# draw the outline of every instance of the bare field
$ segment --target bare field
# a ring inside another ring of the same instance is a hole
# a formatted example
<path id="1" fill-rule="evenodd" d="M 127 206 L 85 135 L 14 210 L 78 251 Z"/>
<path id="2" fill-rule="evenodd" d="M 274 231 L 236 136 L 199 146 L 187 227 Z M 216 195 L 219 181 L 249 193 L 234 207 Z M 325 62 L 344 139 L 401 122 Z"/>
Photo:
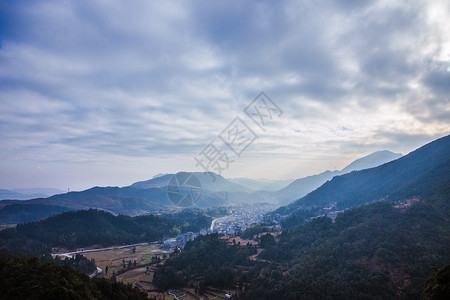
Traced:
<path id="1" fill-rule="evenodd" d="M 157 265 L 150 265 L 147 272 L 147 264 L 152 263 L 152 256 L 162 257 L 165 253 L 168 257 L 173 250 L 163 249 L 157 244 L 151 244 L 147 245 L 141 245 L 135 246 L 135 251 L 133 251 L 134 246 L 124 248 L 82 253 L 82 255 L 90 259 L 95 259 L 97 266 L 104 271 L 98 276 L 110 278 L 113 274 L 113 270 L 116 274 L 120 271 L 124 270 L 123 265 L 124 260 L 127 267 L 130 260 L 133 266 L 136 260 L 136 268 L 134 268 L 116 276 L 116 280 L 119 281 L 132 284 L 147 292 L 150 297 L 155 297 L 159 300 L 175 299 L 167 293 L 159 293 L 156 288 L 152 283 L 154 271 Z M 225 295 L 228 291 L 209 290 L 204 296 L 196 295 L 194 289 L 182 289 L 188 293 L 181 299 L 186 300 L 226 299 Z M 238 237 L 227 237 L 228 242 L 232 243 L 232 238 L 236 238 L 236 244 L 239 240 L 243 244 L 247 244 L 247 240 L 243 240 Z M 108 265 L 108 274 L 104 273 Z M 236 291 L 230 291 L 234 294 Z M 249 240 L 248 242 L 253 242 Z"/>
<path id="2" fill-rule="evenodd" d="M 126 268 L 131 260 L 132 267 L 136 260 L 136 266 L 145 265 L 151 263 L 154 255 L 162 258 L 163 255 L 169 255 L 172 250 L 165 249 L 161 249 L 160 245 L 156 244 L 150 244 L 148 245 L 141 245 L 135 246 L 135 250 L 133 252 L 134 246 L 118 249 L 104 250 L 106 251 L 90 252 L 82 253 L 82 255 L 90 259 L 94 259 L 97 266 L 103 270 L 101 276 L 107 277 L 111 277 L 114 270 L 115 274 L 119 271 L 124 269 L 124 261 Z M 143 269 L 142 273 L 145 273 L 146 268 L 137 268 L 120 275 L 121 276 L 134 271 Z M 128 274 L 124 279 L 128 280 L 135 277 Z M 106 275 L 106 266 L 108 266 L 108 272 Z M 117 278 L 119 281 L 119 276 Z"/>

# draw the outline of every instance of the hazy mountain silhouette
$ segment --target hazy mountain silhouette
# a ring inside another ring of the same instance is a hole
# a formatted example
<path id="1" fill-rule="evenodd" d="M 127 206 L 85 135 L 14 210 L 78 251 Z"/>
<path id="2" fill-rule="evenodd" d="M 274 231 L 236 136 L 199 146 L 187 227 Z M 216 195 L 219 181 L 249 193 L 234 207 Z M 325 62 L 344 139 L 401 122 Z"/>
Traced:
<path id="1" fill-rule="evenodd" d="M 434 193 L 435 189 L 450 188 L 450 136 L 446 136 L 430 143 L 398 159 L 374 168 L 357 171 L 335 177 L 304 197 L 289 205 L 290 211 L 298 208 L 317 207 L 322 207 L 333 205 L 338 209 L 349 208 L 380 200 L 391 201 L 403 200 L 411 198 Z"/>
<path id="2" fill-rule="evenodd" d="M 293 179 L 287 180 L 277 180 L 261 179 L 253 180 L 255 179 L 241 178 L 226 178 L 230 181 L 234 183 L 238 184 L 254 191 L 276 191 L 281 189 L 293 182 Z"/>
<path id="3" fill-rule="evenodd" d="M 0 189 L 0 200 L 10 199 L 19 200 L 27 200 L 37 198 L 42 198 L 51 196 L 59 193 L 63 193 L 63 191 L 55 189 L 47 188 L 25 188 L 23 189 L 15 189 L 11 190 L 7 189 Z"/>
<path id="4" fill-rule="evenodd" d="M 273 193 L 272 196 L 277 199 L 279 203 L 284 205 L 304 196 L 319 187 L 327 181 L 331 179 L 335 176 L 341 175 L 352 171 L 366 169 L 378 166 L 387 162 L 400 158 L 402 155 L 398 153 L 394 153 L 390 151 L 385 150 L 376 152 L 356 160 L 351 163 L 342 170 L 338 171 L 326 171 L 322 173 L 295 180 L 290 184 L 284 188 Z"/>
<path id="5" fill-rule="evenodd" d="M 158 210 L 162 210 L 175 207 L 169 198 L 167 193 L 169 185 L 174 176 L 195 176 L 201 184 L 201 198 L 194 204 L 201 208 L 213 207 L 247 203 L 268 202 L 274 204 L 278 204 L 280 200 L 291 201 L 300 198 L 302 194 L 319 186 L 325 181 L 338 174 L 334 172 L 327 172 L 295 181 L 284 189 L 274 192 L 255 192 L 250 188 L 245 187 L 214 173 L 196 172 L 178 172 L 180 173 L 157 176 L 149 180 L 137 182 L 129 186 L 121 187 L 94 187 L 83 191 L 64 193 L 45 198 L 38 198 L 25 201 L 4 200 L 0 202 L 0 222 L 6 222 L 10 223 L 34 220 L 44 215 L 45 205 L 47 205 L 50 213 L 60 210 L 74 210 L 92 208 L 101 209 L 116 214 L 138 215 Z M 384 151 L 376 155 L 368 156 L 368 160 L 360 159 L 354 162 L 352 168 L 366 167 L 383 160 L 388 160 L 398 155 L 388 151 Z M 12 204 L 16 204 L 8 210 L 8 218 L 2 218 L 2 208 Z M 26 207 L 30 204 L 39 205 L 39 213 L 34 216 L 32 207 Z"/>

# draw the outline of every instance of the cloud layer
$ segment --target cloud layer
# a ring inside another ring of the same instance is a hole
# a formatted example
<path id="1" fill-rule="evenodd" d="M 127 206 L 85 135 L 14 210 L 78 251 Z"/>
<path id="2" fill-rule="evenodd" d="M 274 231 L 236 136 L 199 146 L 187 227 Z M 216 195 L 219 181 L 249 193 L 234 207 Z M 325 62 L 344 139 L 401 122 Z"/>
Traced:
<path id="1" fill-rule="evenodd" d="M 237 116 L 245 117 L 242 111 L 260 91 L 265 91 L 285 113 L 273 122 L 231 167 L 224 176 L 294 178 L 335 167 L 340 168 L 357 157 L 383 148 L 405 153 L 435 138 L 449 133 L 450 117 L 450 4 L 446 1 L 313 1 L 241 1 L 237 4 L 226 1 L 132 1 L 3 1 L 0 6 L 0 174 L 4 187 L 44 186 L 84 188 L 91 185 L 124 184 L 156 174 L 181 170 L 196 170 L 193 158 Z"/>

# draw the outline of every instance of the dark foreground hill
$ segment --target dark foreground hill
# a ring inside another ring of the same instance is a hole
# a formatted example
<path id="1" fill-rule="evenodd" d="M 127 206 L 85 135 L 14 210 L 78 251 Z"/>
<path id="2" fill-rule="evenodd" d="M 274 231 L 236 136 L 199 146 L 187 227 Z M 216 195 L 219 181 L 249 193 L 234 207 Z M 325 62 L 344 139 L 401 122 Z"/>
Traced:
<path id="1" fill-rule="evenodd" d="M 0 299 L 92 299 L 148 299 L 147 294 L 134 287 L 130 284 L 117 283 L 113 283 L 106 279 L 102 278 L 97 278 L 91 279 L 85 274 L 80 273 L 66 266 L 59 266 L 49 263 L 44 263 L 35 258 L 29 258 L 11 259 L 0 257 Z"/>

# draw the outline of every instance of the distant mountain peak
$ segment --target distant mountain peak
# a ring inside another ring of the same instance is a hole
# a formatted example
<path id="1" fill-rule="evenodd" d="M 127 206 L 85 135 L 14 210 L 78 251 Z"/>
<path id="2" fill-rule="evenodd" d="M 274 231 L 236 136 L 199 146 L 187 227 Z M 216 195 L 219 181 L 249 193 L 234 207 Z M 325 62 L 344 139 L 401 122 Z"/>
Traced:
<path id="1" fill-rule="evenodd" d="M 159 173 L 155 175 L 151 178 L 154 179 L 165 176 L 165 175 L 169 175 L 169 173 Z"/>
<path id="2" fill-rule="evenodd" d="M 380 200 L 389 201 L 405 200 L 414 197 L 439 193 L 446 195 L 450 181 L 450 135 L 431 142 L 400 158 L 372 168 L 337 176 L 310 193 L 289 205 L 290 207 L 325 206 L 332 204 L 338 209 L 354 207 Z"/>
<path id="3" fill-rule="evenodd" d="M 402 154 L 392 152 L 388 150 L 382 150 L 370 154 L 363 157 L 354 161 L 344 168 L 340 173 L 348 173 L 354 171 L 366 169 L 376 167 L 383 164 L 402 157 Z"/>
<path id="4" fill-rule="evenodd" d="M 281 204 L 286 204 L 304 196 L 311 192 L 335 176 L 345 174 L 354 171 L 372 168 L 397 159 L 403 156 L 401 154 L 392 152 L 387 150 L 381 150 L 383 151 L 378 151 L 363 157 L 356 160 L 351 163 L 342 170 L 338 171 L 339 170 L 332 171 L 328 170 L 319 174 L 297 179 L 284 188 L 276 192 L 275 196 Z"/>

